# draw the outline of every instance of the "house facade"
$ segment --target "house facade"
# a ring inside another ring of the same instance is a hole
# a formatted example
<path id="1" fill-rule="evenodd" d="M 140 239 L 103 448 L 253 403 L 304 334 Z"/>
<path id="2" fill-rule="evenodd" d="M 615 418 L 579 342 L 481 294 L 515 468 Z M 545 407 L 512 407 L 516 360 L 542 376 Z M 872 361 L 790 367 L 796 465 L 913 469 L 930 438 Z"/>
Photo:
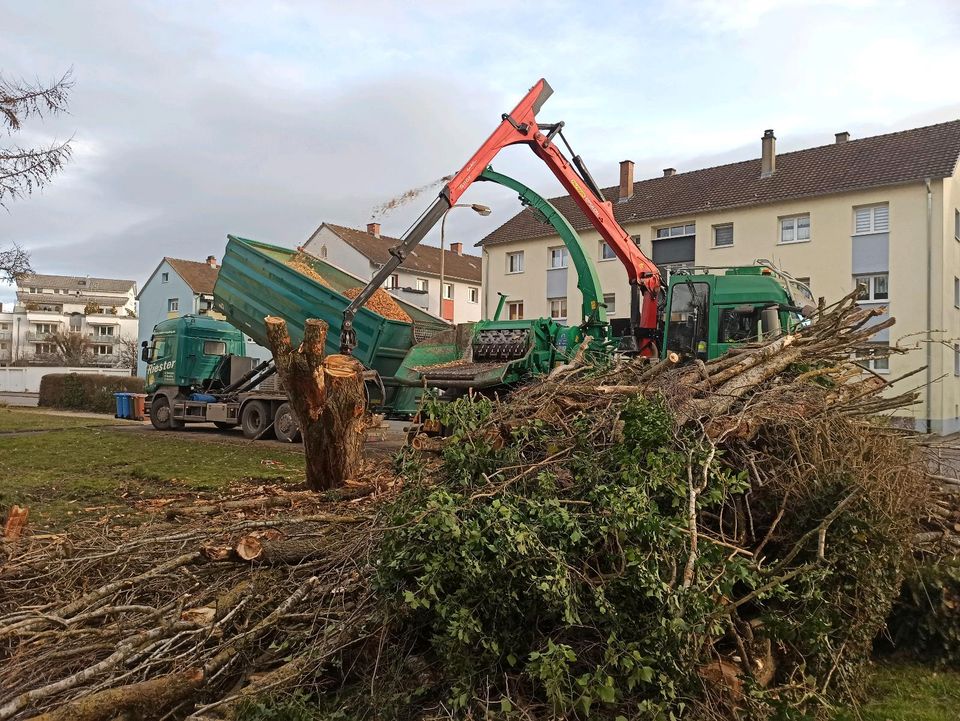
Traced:
<path id="1" fill-rule="evenodd" d="M 210 316 L 222 320 L 224 316 L 213 310 L 213 292 L 220 269 L 215 256 L 208 256 L 205 262 L 164 257 L 144 285 L 138 296 L 141 319 L 138 345 L 151 338 L 154 326 L 161 321 L 189 314 Z M 268 359 L 271 355 L 268 350 L 254 343 L 249 337 L 245 335 L 247 355 L 262 360 Z M 140 359 L 137 370 L 140 376 L 145 376 L 145 363 Z"/>
<path id="2" fill-rule="evenodd" d="M 856 141 L 839 132 L 831 144 L 777 155 L 773 130 L 763 134 L 760 159 L 682 173 L 667 168 L 662 177 L 634 182 L 632 162 L 621 162 L 620 184 L 604 190 L 617 218 L 645 254 L 666 272 L 685 267 L 750 265 L 765 258 L 810 286 L 814 294 L 832 303 L 862 283 L 867 288 L 862 304 L 885 307 L 898 321 L 873 340 L 912 349 L 909 353 L 870 363 L 873 370 L 894 378 L 927 365 L 927 372 L 911 378 L 910 387 L 929 379 L 931 391 L 909 413 L 917 428 L 945 434 L 960 430 L 960 257 L 960 177 L 956 171 L 960 149 L 960 120 Z M 561 242 L 526 209 L 480 241 L 488 290 L 483 297 L 485 314 L 494 311 L 498 291 L 508 294 L 508 312 L 514 317 L 552 316 L 562 321 L 580 305 L 575 275 L 568 272 Z M 624 268 L 568 196 L 551 201 L 574 224 L 595 261 L 611 318 L 628 318 L 630 293 Z"/>
<path id="3" fill-rule="evenodd" d="M 386 289 L 399 298 L 428 312 L 455 323 L 475 321 L 481 319 L 481 261 L 478 256 L 464 255 L 462 243 L 454 242 L 442 254 L 439 248 L 421 245 L 414 249 L 385 284 Z M 390 257 L 389 249 L 399 243 L 399 239 L 381 235 L 379 223 L 368 223 L 366 231 L 323 222 L 303 246 L 303 250 L 340 268 L 364 280 L 369 280 Z M 441 258 L 443 258 L 443 288 L 441 300 Z"/>
<path id="4" fill-rule="evenodd" d="M 104 367 L 119 367 L 127 364 L 130 356 L 129 347 L 138 336 L 138 318 L 136 298 L 136 285 L 134 281 L 90 277 L 32 274 L 19 279 L 16 286 L 16 301 L 12 311 L 0 312 L 0 365 L 52 364 L 63 360 L 54 336 L 79 332 L 84 341 L 82 345 L 85 365 Z"/>

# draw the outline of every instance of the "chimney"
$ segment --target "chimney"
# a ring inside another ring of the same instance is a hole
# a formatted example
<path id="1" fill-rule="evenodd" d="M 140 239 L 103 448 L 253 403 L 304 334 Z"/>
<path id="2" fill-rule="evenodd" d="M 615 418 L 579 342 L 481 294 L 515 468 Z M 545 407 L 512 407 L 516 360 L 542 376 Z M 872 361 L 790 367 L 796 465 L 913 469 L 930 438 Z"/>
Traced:
<path id="1" fill-rule="evenodd" d="M 836 144 L 840 144 L 844 143 L 848 141 L 850 137 L 850 133 L 847 131 L 842 131 L 844 132 L 839 132 L 835 134 L 835 140 Z"/>
<path id="2" fill-rule="evenodd" d="M 618 199 L 621 201 L 627 200 L 633 196 L 634 188 L 634 162 L 630 160 L 624 160 L 620 162 L 620 182 Z"/>
<path id="3" fill-rule="evenodd" d="M 212 268 L 217 268 L 218 266 L 216 257 L 212 255 L 208 255 L 206 259 L 206 263 Z"/>
<path id="4" fill-rule="evenodd" d="M 763 133 L 762 142 L 761 178 L 771 177 L 775 173 L 776 159 L 776 150 L 775 146 L 776 140 L 773 129 L 768 129 Z"/>
<path id="5" fill-rule="evenodd" d="M 462 250 L 463 246 L 462 242 L 454 242 L 450 244 L 450 251 L 457 254 L 458 256 L 462 256 Z"/>
<path id="6" fill-rule="evenodd" d="M 676 174 L 676 169 L 671 167 L 672 168 L 664 168 L 663 171 L 663 175 L 664 177 L 668 177 L 672 176 Z"/>
<path id="7" fill-rule="evenodd" d="M 380 238 L 380 223 L 371 222 L 366 225 L 367 232 L 377 238 Z"/>

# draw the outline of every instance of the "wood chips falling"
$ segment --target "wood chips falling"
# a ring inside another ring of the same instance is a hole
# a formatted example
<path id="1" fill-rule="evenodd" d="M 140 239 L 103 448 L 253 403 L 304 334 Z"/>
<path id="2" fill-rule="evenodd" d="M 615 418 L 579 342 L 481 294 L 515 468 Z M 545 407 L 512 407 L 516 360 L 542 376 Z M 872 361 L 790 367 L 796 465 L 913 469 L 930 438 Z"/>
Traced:
<path id="1" fill-rule="evenodd" d="M 377 289 L 364 306 L 368 309 L 383 316 L 388 319 L 410 323 L 412 320 L 408 314 L 388 292 L 382 289 Z M 363 289 L 363 287 L 358 287 L 345 290 L 342 294 L 348 298 L 353 299 L 357 297 Z"/>
<path id="2" fill-rule="evenodd" d="M 330 287 L 329 282 L 313 268 L 310 262 L 308 254 L 303 251 L 299 251 L 295 254 L 285 264 L 298 272 L 316 281 L 325 287 Z"/>

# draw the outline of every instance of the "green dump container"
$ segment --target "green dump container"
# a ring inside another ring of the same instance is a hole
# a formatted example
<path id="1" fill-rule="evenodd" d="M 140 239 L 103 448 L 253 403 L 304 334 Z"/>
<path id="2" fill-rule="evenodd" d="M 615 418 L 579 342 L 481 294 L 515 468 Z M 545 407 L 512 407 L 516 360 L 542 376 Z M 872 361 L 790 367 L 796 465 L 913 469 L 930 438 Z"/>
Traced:
<path id="1" fill-rule="evenodd" d="M 326 285 L 298 271 L 286 263 L 297 253 L 292 250 L 230 235 L 214 291 L 214 307 L 225 315 L 226 320 L 250 336 L 260 345 L 268 347 L 264 318 L 271 315 L 285 318 L 293 344 L 298 344 L 302 339 L 305 321 L 310 318 L 322 319 L 329 324 L 326 353 L 338 353 L 343 312 L 351 301 L 341 292 L 354 288 L 365 286 L 368 281 L 352 275 L 322 260 L 308 257 L 309 264 L 324 280 Z M 358 344 L 352 353 L 366 368 L 376 370 L 385 381 L 392 378 L 412 345 L 451 327 L 446 322 L 400 299 L 395 299 L 413 321 L 407 322 L 390 319 L 362 307 L 353 320 Z"/>

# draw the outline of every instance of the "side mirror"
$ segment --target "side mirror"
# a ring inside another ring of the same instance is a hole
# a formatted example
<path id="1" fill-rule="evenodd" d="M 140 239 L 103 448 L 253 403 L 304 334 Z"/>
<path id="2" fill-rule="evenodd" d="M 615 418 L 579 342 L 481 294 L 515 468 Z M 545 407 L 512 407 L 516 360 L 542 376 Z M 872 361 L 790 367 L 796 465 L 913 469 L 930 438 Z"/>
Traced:
<path id="1" fill-rule="evenodd" d="M 149 346 L 147 341 L 143 341 L 141 345 L 142 346 L 141 353 L 141 361 L 148 363 L 152 361 L 153 352 L 153 348 Z"/>

